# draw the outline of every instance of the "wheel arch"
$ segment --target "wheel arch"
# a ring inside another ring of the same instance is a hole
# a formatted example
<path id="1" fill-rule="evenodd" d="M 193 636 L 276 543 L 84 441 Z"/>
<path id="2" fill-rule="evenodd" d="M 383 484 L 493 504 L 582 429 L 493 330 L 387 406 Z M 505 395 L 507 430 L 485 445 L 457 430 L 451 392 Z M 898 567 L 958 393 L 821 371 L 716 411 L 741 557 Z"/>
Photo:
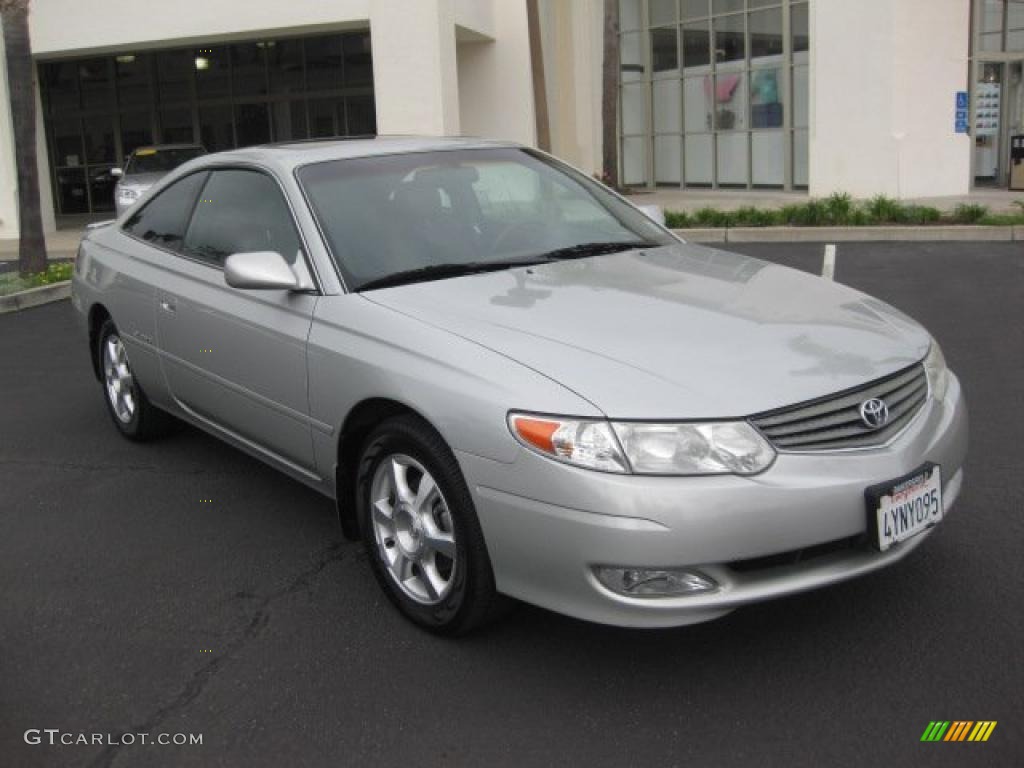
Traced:
<path id="1" fill-rule="evenodd" d="M 111 315 L 104 305 L 97 302 L 90 307 L 88 314 L 88 334 L 91 364 L 96 379 L 99 380 L 101 375 L 98 356 L 96 352 L 99 339 L 100 330 L 105 322 L 111 319 Z"/>
<path id="2" fill-rule="evenodd" d="M 433 423 L 420 412 L 405 403 L 386 397 L 371 397 L 360 401 L 349 411 L 339 432 L 337 460 L 335 468 L 336 505 L 342 531 L 346 539 L 358 540 L 360 535 L 356 505 L 356 474 L 358 470 L 360 451 L 366 439 L 375 428 L 386 420 L 395 416 L 408 415 L 418 418 L 436 432 L 441 433 Z"/>

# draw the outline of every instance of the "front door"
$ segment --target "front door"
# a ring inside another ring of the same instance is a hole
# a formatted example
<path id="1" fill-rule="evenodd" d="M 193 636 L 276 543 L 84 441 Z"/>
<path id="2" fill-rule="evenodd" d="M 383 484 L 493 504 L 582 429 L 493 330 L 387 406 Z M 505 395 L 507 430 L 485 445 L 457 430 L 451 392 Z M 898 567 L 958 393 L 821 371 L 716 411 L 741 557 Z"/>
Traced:
<path id="1" fill-rule="evenodd" d="M 1005 61 L 979 61 L 976 67 L 977 76 L 973 98 L 974 166 L 975 185 L 1006 188 L 1009 182 L 1011 137 L 1024 134 L 1024 60 Z"/>
<path id="2" fill-rule="evenodd" d="M 179 266 L 157 290 L 157 336 L 168 387 L 175 400 L 193 416 L 225 432 L 295 470 L 315 478 L 307 392 L 306 346 L 317 296 L 280 290 L 238 290 L 225 284 L 221 267 L 228 254 L 250 251 L 277 251 L 304 270 L 299 238 L 292 216 L 277 182 L 267 174 L 249 169 L 213 170 L 201 194 L 185 236 Z"/>

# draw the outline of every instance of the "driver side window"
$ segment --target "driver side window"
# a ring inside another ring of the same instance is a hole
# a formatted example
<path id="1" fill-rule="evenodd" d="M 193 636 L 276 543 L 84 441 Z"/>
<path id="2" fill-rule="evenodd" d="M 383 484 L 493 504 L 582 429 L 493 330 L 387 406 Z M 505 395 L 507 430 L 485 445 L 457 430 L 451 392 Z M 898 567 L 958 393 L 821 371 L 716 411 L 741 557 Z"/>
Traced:
<path id="1" fill-rule="evenodd" d="M 234 253 L 258 251 L 275 251 L 293 265 L 301 246 L 290 211 L 276 182 L 269 176 L 258 171 L 228 169 L 213 171 L 197 202 L 193 216 L 184 241 L 184 254 L 221 268 L 226 257 Z"/>

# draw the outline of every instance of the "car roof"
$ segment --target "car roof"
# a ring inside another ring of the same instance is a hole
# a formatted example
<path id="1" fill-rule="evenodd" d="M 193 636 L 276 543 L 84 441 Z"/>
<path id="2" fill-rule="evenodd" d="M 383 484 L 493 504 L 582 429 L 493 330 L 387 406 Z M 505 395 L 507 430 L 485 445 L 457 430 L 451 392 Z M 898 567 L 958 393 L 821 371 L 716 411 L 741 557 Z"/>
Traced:
<path id="1" fill-rule="evenodd" d="M 515 143 L 467 137 L 381 136 L 305 140 L 253 146 L 204 156 L 203 160 L 263 162 L 295 167 L 308 164 L 333 160 L 383 155 L 465 149 L 476 149 L 521 146 Z"/>

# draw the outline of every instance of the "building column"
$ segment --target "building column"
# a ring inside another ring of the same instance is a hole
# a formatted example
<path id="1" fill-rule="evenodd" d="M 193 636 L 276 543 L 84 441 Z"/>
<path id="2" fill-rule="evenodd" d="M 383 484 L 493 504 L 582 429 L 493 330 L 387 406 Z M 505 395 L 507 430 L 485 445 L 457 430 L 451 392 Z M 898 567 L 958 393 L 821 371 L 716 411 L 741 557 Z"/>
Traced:
<path id="1" fill-rule="evenodd" d="M 964 0 L 864 0 L 815 0 L 811 3 L 810 194 L 817 197 L 844 191 L 861 198 L 879 194 L 902 197 L 962 195 L 969 192 L 971 137 L 954 132 L 955 93 L 968 88 L 969 3 Z"/>
<path id="2" fill-rule="evenodd" d="M 460 131 L 454 0 L 371 0 L 370 18 L 377 124 L 378 134 L 458 135 Z"/>

